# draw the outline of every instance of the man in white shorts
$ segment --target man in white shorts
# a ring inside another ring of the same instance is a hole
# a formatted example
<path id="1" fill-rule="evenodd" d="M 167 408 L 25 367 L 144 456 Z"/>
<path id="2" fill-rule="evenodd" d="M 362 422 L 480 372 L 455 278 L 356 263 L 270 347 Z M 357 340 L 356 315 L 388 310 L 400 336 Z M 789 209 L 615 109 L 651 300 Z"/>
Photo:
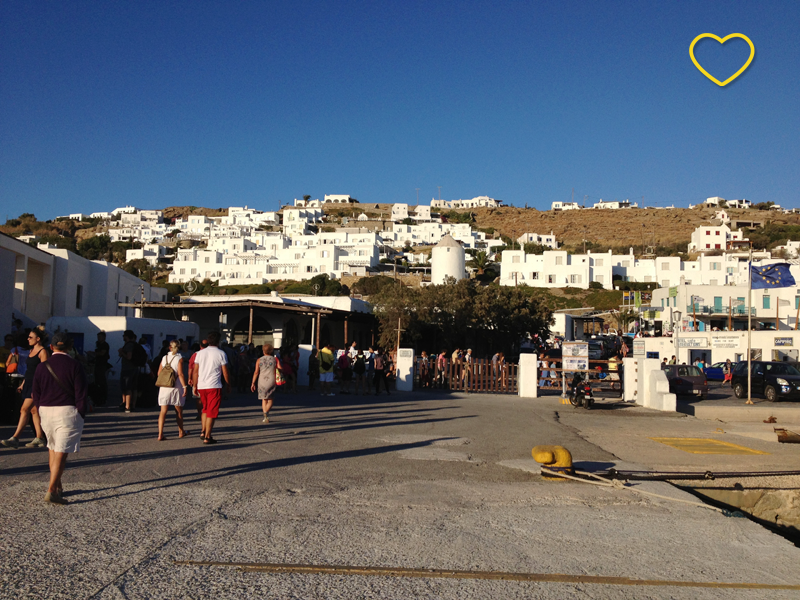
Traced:
<path id="1" fill-rule="evenodd" d="M 85 374 L 81 365 L 66 353 L 72 346 L 72 338 L 65 332 L 58 332 L 52 337 L 51 347 L 53 354 L 47 361 L 41 364 L 34 377 L 32 396 L 41 418 L 41 426 L 47 438 L 49 451 L 50 481 L 44 501 L 56 504 L 68 504 L 63 497 L 62 476 L 66 466 L 67 454 L 79 451 L 81 438 L 87 406 L 87 396 L 88 386 Z"/>

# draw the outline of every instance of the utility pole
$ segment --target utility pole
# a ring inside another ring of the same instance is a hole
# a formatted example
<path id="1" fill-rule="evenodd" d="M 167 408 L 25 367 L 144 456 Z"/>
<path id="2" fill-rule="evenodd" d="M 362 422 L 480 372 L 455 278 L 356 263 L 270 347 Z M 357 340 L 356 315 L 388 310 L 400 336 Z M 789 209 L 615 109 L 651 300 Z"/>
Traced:
<path id="1" fill-rule="evenodd" d="M 401 332 L 405 331 L 405 330 L 401 328 L 401 317 L 398 317 L 398 326 L 397 331 L 398 335 L 397 342 L 397 350 L 399 353 L 401 334 Z"/>

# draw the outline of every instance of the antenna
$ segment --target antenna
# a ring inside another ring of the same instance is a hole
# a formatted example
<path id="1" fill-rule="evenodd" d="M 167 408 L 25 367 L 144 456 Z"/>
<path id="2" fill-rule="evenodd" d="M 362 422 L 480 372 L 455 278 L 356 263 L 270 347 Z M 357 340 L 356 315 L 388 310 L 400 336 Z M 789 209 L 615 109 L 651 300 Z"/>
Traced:
<path id="1" fill-rule="evenodd" d="M 415 188 L 416 191 L 417 205 L 419 205 L 419 192 L 420 188 Z"/>
<path id="2" fill-rule="evenodd" d="M 438 199 L 441 200 L 441 187 L 443 186 L 437 186 L 438 190 Z"/>

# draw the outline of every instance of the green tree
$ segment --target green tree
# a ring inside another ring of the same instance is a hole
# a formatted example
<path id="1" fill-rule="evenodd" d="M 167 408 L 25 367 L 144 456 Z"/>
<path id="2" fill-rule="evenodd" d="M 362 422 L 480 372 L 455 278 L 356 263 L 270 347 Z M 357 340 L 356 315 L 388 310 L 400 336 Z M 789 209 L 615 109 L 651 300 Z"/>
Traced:
<path id="1" fill-rule="evenodd" d="M 486 251 L 481 250 L 474 254 L 471 259 L 467 264 L 472 268 L 477 269 L 478 275 L 483 275 L 485 271 L 492 263 L 492 261 Z"/>
<path id="2" fill-rule="evenodd" d="M 77 253 L 81 256 L 89 260 L 109 260 L 110 256 L 111 241 L 109 235 L 97 235 L 80 240 L 77 245 Z"/>
<path id="3" fill-rule="evenodd" d="M 523 249 L 526 254 L 531 254 L 540 255 L 547 251 L 552 249 L 548 247 L 534 242 L 530 242 L 523 245 Z"/>
<path id="4" fill-rule="evenodd" d="M 403 331 L 402 342 L 432 350 L 441 347 L 464 347 L 469 344 L 501 349 L 511 354 L 518 351 L 521 340 L 532 334 L 548 335 L 552 313 L 545 305 L 519 288 L 494 286 L 479 286 L 467 279 L 442 285 L 434 285 L 421 288 L 410 288 L 403 286 L 385 286 L 369 299 L 380 327 L 379 344 L 386 347 L 396 346 L 398 323 Z"/>

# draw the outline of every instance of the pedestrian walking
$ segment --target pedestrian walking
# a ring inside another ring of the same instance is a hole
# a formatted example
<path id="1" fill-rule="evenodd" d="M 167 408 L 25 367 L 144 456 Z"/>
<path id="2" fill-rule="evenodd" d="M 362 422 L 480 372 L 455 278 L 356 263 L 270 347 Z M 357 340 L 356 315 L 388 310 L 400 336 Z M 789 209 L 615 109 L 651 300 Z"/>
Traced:
<path id="1" fill-rule="evenodd" d="M 186 435 L 183 424 L 183 409 L 185 402 L 185 396 L 187 384 L 184 372 L 183 364 L 184 360 L 177 340 L 171 340 L 169 346 L 169 353 L 162 357 L 158 370 L 155 384 L 159 388 L 158 403 L 160 407 L 160 412 L 158 420 L 158 442 L 166 439 L 164 435 L 164 427 L 169 406 L 173 406 L 176 413 L 176 421 L 179 431 L 178 437 L 183 439 Z"/>
<path id="2" fill-rule="evenodd" d="M 34 377 L 32 390 L 34 402 L 40 414 L 42 428 L 46 436 L 49 453 L 50 481 L 44 501 L 56 504 L 68 504 L 64 498 L 62 479 L 68 455 L 79 451 L 85 416 L 88 405 L 87 400 L 88 385 L 85 373 L 80 363 L 66 354 L 72 347 L 72 338 L 65 332 L 57 332 L 53 337 L 51 345 L 52 356 L 37 369 Z"/>
<path id="3" fill-rule="evenodd" d="M 219 331 L 212 331 L 207 335 L 208 347 L 198 352 L 195 359 L 193 384 L 199 392 L 202 405 L 202 429 L 201 438 L 204 444 L 215 444 L 216 440 L 212 436 L 212 432 L 215 422 L 218 417 L 222 395 L 223 383 L 228 395 L 231 389 L 230 378 L 226 353 L 218 347 L 221 337 Z"/>
<path id="4" fill-rule="evenodd" d="M 358 349 L 354 359 L 352 369 L 355 380 L 355 394 L 359 395 L 362 393 L 367 393 L 365 382 L 366 366 L 366 357 L 363 350 Z"/>
<path id="5" fill-rule="evenodd" d="M 309 379 L 309 391 L 314 390 L 319 379 L 320 375 L 320 362 L 318 356 L 318 350 L 314 347 L 311 351 L 308 362 L 308 372 L 307 372 Z"/>
<path id="6" fill-rule="evenodd" d="M 724 379 L 722 385 L 724 387 L 726 383 L 728 384 L 732 384 L 732 372 L 733 368 L 731 360 L 728 358 L 722 368 Z"/>
<path id="7" fill-rule="evenodd" d="M 274 396 L 277 390 L 277 373 L 280 369 L 279 361 L 274 355 L 274 347 L 270 344 L 263 344 L 263 354 L 256 363 L 255 370 L 251 385 L 251 392 L 258 392 L 258 397 L 262 400 L 263 423 L 269 423 L 269 413 L 273 405 Z"/>
<path id="8" fill-rule="evenodd" d="M 374 362 L 374 378 L 375 394 L 376 396 L 380 394 L 380 385 L 382 381 L 384 388 L 386 391 L 387 395 L 390 395 L 386 380 L 386 372 L 387 360 L 381 348 L 377 348 L 375 353 Z"/>
<path id="9" fill-rule="evenodd" d="M 121 360 L 120 381 L 120 386 L 122 397 L 122 403 L 119 407 L 129 414 L 135 407 L 135 401 L 139 371 L 138 363 L 141 359 L 135 360 L 134 354 L 138 354 L 140 347 L 137 343 L 137 339 L 135 333 L 131 330 L 126 330 L 123 334 L 123 346 L 118 351 Z"/>
<path id="10" fill-rule="evenodd" d="M 322 396 L 333 396 L 336 394 L 331 391 L 331 386 L 333 381 L 334 359 L 334 349 L 329 343 L 320 350 L 320 371 L 321 393 Z"/>
<path id="11" fill-rule="evenodd" d="M 342 352 L 337 359 L 337 365 L 339 373 L 340 387 L 340 394 L 349 394 L 352 377 L 352 363 L 348 352 Z"/>
<path id="12" fill-rule="evenodd" d="M 32 396 L 34 376 L 38 366 L 48 360 L 48 352 L 46 348 L 46 335 L 42 329 L 34 328 L 28 335 L 28 341 L 31 347 L 30 351 L 25 360 L 26 369 L 23 382 L 18 389 L 23 399 L 23 403 L 20 409 L 20 417 L 16 431 L 10 438 L 1 442 L 4 447 L 19 448 L 19 438 L 24 431 L 28 421 L 32 420 L 36 435 L 35 439 L 28 443 L 25 447 L 39 447 L 47 445 L 42 427 L 39 413 Z"/>
<path id="13" fill-rule="evenodd" d="M 108 389 L 107 372 L 111 367 L 109 362 L 110 358 L 110 347 L 106 340 L 106 333 L 101 331 L 97 335 L 96 345 L 93 357 L 94 359 L 94 381 L 97 397 L 94 403 L 98 406 L 105 406 L 107 401 Z"/>

